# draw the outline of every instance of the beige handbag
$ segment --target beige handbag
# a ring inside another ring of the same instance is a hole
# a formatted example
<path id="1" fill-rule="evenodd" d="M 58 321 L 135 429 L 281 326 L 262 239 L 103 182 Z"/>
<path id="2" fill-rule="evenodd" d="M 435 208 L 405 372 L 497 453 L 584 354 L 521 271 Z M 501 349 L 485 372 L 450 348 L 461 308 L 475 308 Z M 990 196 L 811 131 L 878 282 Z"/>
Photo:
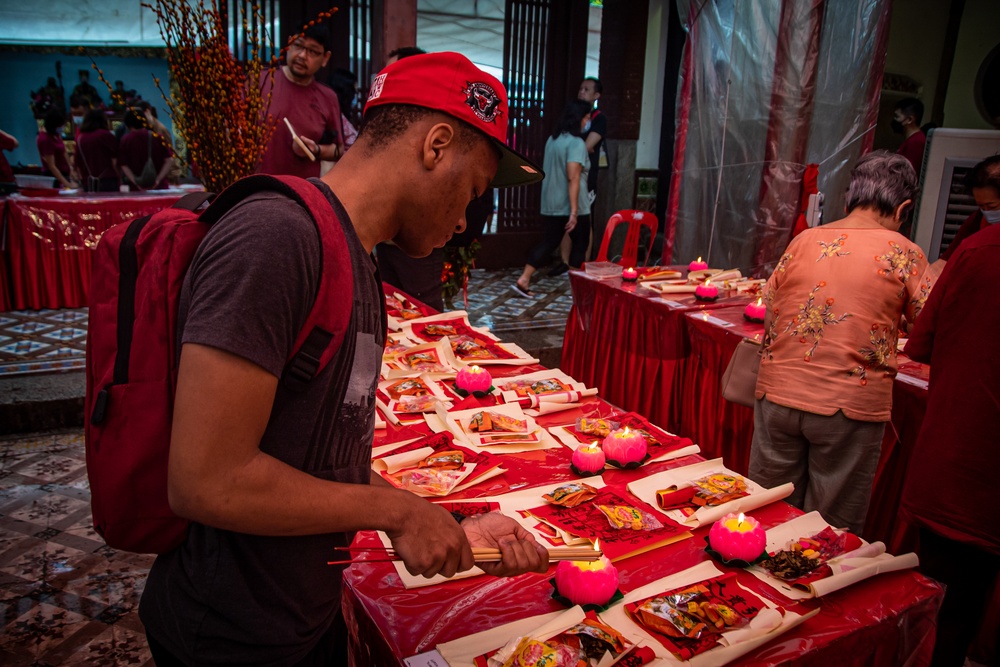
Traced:
<path id="1" fill-rule="evenodd" d="M 722 378 L 721 385 L 722 397 L 731 402 L 748 407 L 753 407 L 755 398 L 755 392 L 761 356 L 761 344 L 753 339 L 744 338 L 738 345 Z"/>

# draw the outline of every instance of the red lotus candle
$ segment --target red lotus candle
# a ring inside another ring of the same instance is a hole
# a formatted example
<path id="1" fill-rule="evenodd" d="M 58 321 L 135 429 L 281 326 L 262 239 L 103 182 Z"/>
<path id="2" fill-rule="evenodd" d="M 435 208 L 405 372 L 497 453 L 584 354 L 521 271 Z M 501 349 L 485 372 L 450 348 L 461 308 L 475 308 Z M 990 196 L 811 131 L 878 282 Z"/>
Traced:
<path id="1" fill-rule="evenodd" d="M 638 277 L 638 271 L 633 267 L 628 267 L 623 270 L 622 275 L 622 279 L 627 282 L 636 282 Z"/>
<path id="2" fill-rule="evenodd" d="M 763 305 L 761 296 L 757 298 L 756 302 L 752 302 L 747 305 L 744 311 L 744 318 L 748 321 L 756 323 L 763 323 L 766 313 L 766 306 Z"/>
<path id="3" fill-rule="evenodd" d="M 595 605 L 601 607 L 607 604 L 617 592 L 619 583 L 618 571 L 605 556 L 598 560 L 590 562 L 582 561 L 559 561 L 555 573 L 555 583 L 558 593 L 575 605 Z"/>
<path id="4" fill-rule="evenodd" d="M 719 294 L 718 287 L 711 284 L 710 278 L 706 278 L 704 283 L 696 287 L 695 292 L 695 299 L 702 301 L 714 301 L 718 299 Z"/>
<path id="5" fill-rule="evenodd" d="M 456 388 L 468 393 L 480 392 L 484 393 L 489 391 L 492 386 L 492 376 L 488 371 L 477 365 L 471 365 L 460 370 L 457 374 L 455 382 Z"/>
<path id="6" fill-rule="evenodd" d="M 738 515 L 730 513 L 715 523 L 710 530 L 709 541 L 710 547 L 726 560 L 738 559 L 751 563 L 763 554 L 766 544 L 766 533 L 757 520 L 742 513 Z"/>
<path id="7" fill-rule="evenodd" d="M 702 260 L 700 255 L 696 261 L 692 261 L 689 265 L 689 272 L 704 270 L 708 268 L 708 264 Z"/>
<path id="8" fill-rule="evenodd" d="M 604 469 L 606 462 L 606 458 L 605 454 L 596 441 L 589 445 L 582 445 L 575 450 L 571 460 L 573 469 L 578 475 L 588 476 L 597 474 Z"/>
<path id="9" fill-rule="evenodd" d="M 608 460 L 623 466 L 628 464 L 641 462 L 647 456 L 647 444 L 643 435 L 631 430 L 627 426 L 623 429 L 615 430 L 606 437 L 603 442 L 604 454 Z"/>

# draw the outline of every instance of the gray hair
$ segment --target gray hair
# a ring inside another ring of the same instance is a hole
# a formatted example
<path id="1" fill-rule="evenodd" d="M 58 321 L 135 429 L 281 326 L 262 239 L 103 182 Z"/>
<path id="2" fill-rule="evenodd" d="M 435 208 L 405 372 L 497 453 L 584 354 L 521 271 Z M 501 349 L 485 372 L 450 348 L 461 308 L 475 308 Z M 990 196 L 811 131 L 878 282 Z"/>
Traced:
<path id="1" fill-rule="evenodd" d="M 847 209 L 849 213 L 856 208 L 868 208 L 876 210 L 883 215 L 892 216 L 900 205 L 908 199 L 915 201 L 919 191 L 917 176 L 910 162 L 902 156 L 883 150 L 875 150 L 861 157 L 853 168 L 847 196 Z M 901 216 L 904 222 L 913 209 L 911 205 Z"/>

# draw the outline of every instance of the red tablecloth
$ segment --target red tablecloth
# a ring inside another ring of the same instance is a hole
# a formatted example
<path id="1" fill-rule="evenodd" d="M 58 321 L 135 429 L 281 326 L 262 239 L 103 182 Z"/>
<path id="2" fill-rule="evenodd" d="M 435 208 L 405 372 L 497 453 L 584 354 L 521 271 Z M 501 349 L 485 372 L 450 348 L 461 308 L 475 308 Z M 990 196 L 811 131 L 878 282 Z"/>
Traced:
<path id="1" fill-rule="evenodd" d="M 358 563 L 346 570 L 343 604 L 355 665 L 401 665 L 405 657 L 433 649 L 435 645 L 522 618 L 559 610 L 561 606 L 551 598 L 550 572 L 545 575 L 526 575 L 513 579 L 499 579 L 483 576 L 421 589 L 405 590 L 391 565 L 383 562 Z M 775 642 L 766 645 L 735 664 L 872 665 L 927 664 L 932 649 L 936 614 L 944 592 L 938 584 L 912 571 L 880 576 L 822 599 L 803 603 L 800 612 L 819 607 L 821 613 Z M 708 528 L 703 528 L 689 540 L 618 562 L 623 593 L 707 559 L 704 547 Z M 536 454 L 505 455 L 507 484 L 531 486 L 568 478 L 569 450 L 563 449 Z M 676 461 L 653 464 L 634 471 L 611 471 L 604 476 L 610 484 L 622 484 L 646 474 L 694 462 L 701 457 L 690 457 Z M 776 503 L 752 513 L 767 527 L 786 521 L 801 513 L 783 503 Z M 746 573 L 739 573 L 740 581 L 756 592 L 788 605 L 787 601 Z M 355 544 L 362 547 L 382 546 L 373 532 L 360 533 Z M 612 408 L 601 401 L 593 401 L 607 411 Z"/>
<path id="2" fill-rule="evenodd" d="M 176 202 L 180 194 L 109 195 L 75 197 L 11 197 L 7 199 L 4 214 L 5 243 L 4 253 L 10 276 L 10 306 L 15 309 L 31 309 L 81 307 L 87 305 L 92 261 L 92 252 L 104 231 L 116 224 L 156 212 Z"/>
<path id="3" fill-rule="evenodd" d="M 729 402 L 721 398 L 721 379 L 741 338 L 762 335 L 763 325 L 746 323 L 741 314 L 746 300 L 719 300 L 709 309 L 697 310 L 692 298 L 673 300 L 684 307 L 678 308 L 618 280 L 596 281 L 579 272 L 571 272 L 574 304 L 563 349 L 563 370 L 600 390 L 602 396 L 622 407 L 656 416 L 653 420 L 699 444 L 705 457 L 723 457 L 728 467 L 739 473 L 747 473 L 753 429 L 753 410 Z M 900 356 L 900 372 L 894 385 L 892 420 L 885 432 L 864 538 L 884 541 L 892 552 L 899 553 L 915 548 L 913 532 L 898 518 L 898 507 L 909 458 L 926 409 L 928 367 Z M 663 349 L 658 356 L 654 348 L 657 341 Z M 672 373 L 671 383 L 660 379 Z M 599 372 L 587 369 L 603 366 Z"/>
<path id="4" fill-rule="evenodd" d="M 596 387 L 607 401 L 642 414 L 675 433 L 679 426 L 671 407 L 677 388 L 679 362 L 688 354 L 682 317 L 688 311 L 712 310 L 736 303 L 746 303 L 746 299 L 721 299 L 712 305 L 698 302 L 689 294 L 662 294 L 633 283 L 623 283 L 620 278 L 598 280 L 581 271 L 570 271 L 574 303 L 568 318 L 560 366 L 562 370 L 589 387 Z"/>

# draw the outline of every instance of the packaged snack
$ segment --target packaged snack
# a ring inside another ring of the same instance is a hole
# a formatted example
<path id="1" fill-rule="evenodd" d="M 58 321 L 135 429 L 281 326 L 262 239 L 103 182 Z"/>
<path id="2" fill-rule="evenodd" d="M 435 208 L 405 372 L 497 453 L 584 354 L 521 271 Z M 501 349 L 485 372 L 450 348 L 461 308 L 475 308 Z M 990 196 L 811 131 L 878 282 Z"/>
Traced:
<path id="1" fill-rule="evenodd" d="M 663 526 L 655 517 L 635 507 L 623 505 L 599 505 L 597 506 L 606 516 L 611 526 L 617 529 L 642 530 L 647 531 L 659 529 Z"/>
<path id="2" fill-rule="evenodd" d="M 566 507 L 574 507 L 595 497 L 597 493 L 597 489 L 581 482 L 571 482 L 571 483 L 558 487 L 549 494 L 545 494 L 541 497 L 554 504 Z"/>
<path id="3" fill-rule="evenodd" d="M 436 452 L 427 457 L 421 462 L 419 467 L 426 468 L 451 469 L 459 469 L 465 464 L 465 458 L 463 452 L 455 450 L 448 450 L 446 451 Z"/>
<path id="4" fill-rule="evenodd" d="M 397 412 L 413 413 L 433 412 L 441 401 L 432 395 L 404 395 L 399 397 L 395 408 Z"/>
<path id="5" fill-rule="evenodd" d="M 430 495 L 448 495 L 467 475 L 466 471 L 435 468 L 418 468 L 405 471 L 400 475 L 400 484 L 401 488 L 414 491 L 418 490 Z"/>
<path id="6" fill-rule="evenodd" d="M 599 437 L 605 437 L 619 427 L 619 423 L 611 420 L 600 418 L 579 418 L 576 423 L 576 430 L 583 434 Z"/>
<path id="7" fill-rule="evenodd" d="M 421 379 L 413 378 L 405 378 L 388 386 L 385 391 L 393 399 L 400 399 L 401 396 L 422 396 L 431 392 Z"/>
<path id="8" fill-rule="evenodd" d="M 448 336 L 452 336 L 456 334 L 456 330 L 454 326 L 450 325 L 436 324 L 429 324 L 424 328 L 424 332 L 429 335 L 439 337 Z"/>
<path id="9" fill-rule="evenodd" d="M 518 419 L 501 413 L 490 411 L 484 411 L 473 415 L 470 421 L 469 429 L 474 432 L 482 433 L 490 431 L 503 431 L 515 433 L 527 433 L 527 421 Z"/>

